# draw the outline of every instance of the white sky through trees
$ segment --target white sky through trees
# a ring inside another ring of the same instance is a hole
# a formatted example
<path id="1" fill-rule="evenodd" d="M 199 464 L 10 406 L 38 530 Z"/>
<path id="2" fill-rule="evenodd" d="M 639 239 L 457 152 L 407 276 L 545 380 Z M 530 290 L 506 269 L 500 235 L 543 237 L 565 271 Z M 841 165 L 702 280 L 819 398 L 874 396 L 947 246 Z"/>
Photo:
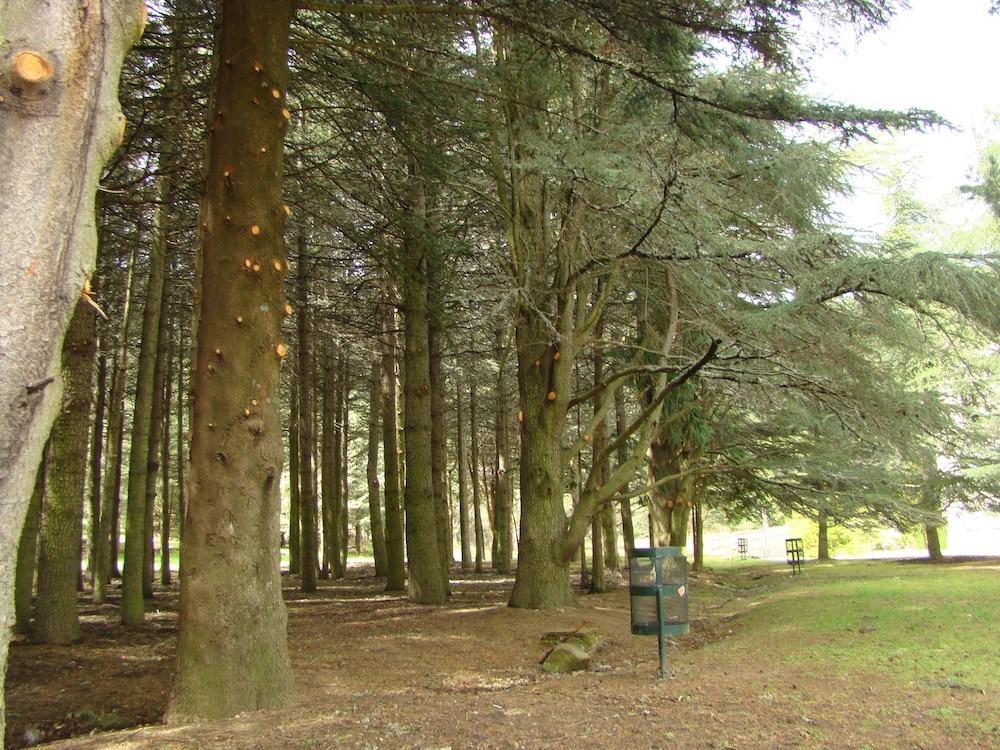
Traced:
<path id="1" fill-rule="evenodd" d="M 812 80 L 807 89 L 814 95 L 836 101 L 874 108 L 933 109 L 958 128 L 955 132 L 937 127 L 925 133 L 881 138 L 876 148 L 862 148 L 860 156 L 865 161 L 872 155 L 876 164 L 885 161 L 878 151 L 890 151 L 904 160 L 919 198 L 943 210 L 943 219 L 954 224 L 975 219 L 987 211 L 983 205 L 957 194 L 957 187 L 968 182 L 977 158 L 978 146 L 1000 136 L 1000 131 L 992 122 L 995 115 L 1000 115 L 1000 16 L 989 15 L 990 0 L 910 0 L 910 7 L 899 12 L 886 28 L 867 33 L 859 41 L 853 31 L 845 30 L 837 41 L 838 48 L 827 48 L 811 62 Z M 847 225 L 862 231 L 876 232 L 884 228 L 883 192 L 874 176 L 855 178 L 855 197 L 836 204 Z"/>

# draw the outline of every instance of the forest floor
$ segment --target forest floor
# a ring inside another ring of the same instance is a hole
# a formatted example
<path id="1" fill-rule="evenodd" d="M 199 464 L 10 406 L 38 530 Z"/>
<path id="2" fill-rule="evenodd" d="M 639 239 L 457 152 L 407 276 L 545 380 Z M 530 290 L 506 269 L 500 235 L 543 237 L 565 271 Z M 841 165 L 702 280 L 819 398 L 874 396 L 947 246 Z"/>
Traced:
<path id="1" fill-rule="evenodd" d="M 691 575 L 691 634 L 670 641 L 671 677 L 658 681 L 656 638 L 630 635 L 627 587 L 622 581 L 608 594 L 578 596 L 576 607 L 548 612 L 513 610 L 505 606 L 512 578 L 454 573 L 453 595 L 445 608 L 420 606 L 384 592 L 369 568 L 353 568 L 345 581 L 323 581 L 317 594 L 301 595 L 295 578 L 286 577 L 290 648 L 298 687 L 294 706 L 201 725 L 156 725 L 164 711 L 173 667 L 176 630 L 176 590 L 158 590 L 143 628 L 123 629 L 114 602 L 99 608 L 81 602 L 85 639 L 67 648 L 39 646 L 18 638 L 12 644 L 7 679 L 7 748 L 63 739 L 51 747 L 83 749 L 100 748 L 591 748 L 983 748 L 1000 746 L 1000 559 L 983 558 L 936 566 L 899 562 L 811 563 L 800 577 L 775 564 L 732 564 Z M 591 671 L 562 676 L 544 675 L 537 665 L 548 649 L 540 640 L 546 631 L 575 629 L 583 624 L 597 628 L 604 640 Z"/>

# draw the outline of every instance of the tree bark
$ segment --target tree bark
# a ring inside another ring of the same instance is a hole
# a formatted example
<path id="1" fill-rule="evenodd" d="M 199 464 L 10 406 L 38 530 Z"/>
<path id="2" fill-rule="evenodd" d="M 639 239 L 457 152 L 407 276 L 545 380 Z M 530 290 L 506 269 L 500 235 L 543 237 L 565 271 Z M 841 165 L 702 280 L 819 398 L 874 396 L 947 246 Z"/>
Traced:
<path id="1" fill-rule="evenodd" d="M 17 553 L 15 583 L 15 631 L 29 634 L 31 627 L 32 597 L 34 592 L 37 564 L 38 541 L 46 479 L 46 460 L 43 452 L 43 458 L 38 470 L 38 474 L 30 500 L 19 542 Z"/>
<path id="2" fill-rule="evenodd" d="M 340 465 L 340 432 L 339 427 L 341 388 L 337 374 L 337 357 L 333 346 L 327 346 L 324 358 L 323 414 L 322 459 L 322 492 L 324 553 L 324 567 L 333 579 L 341 579 L 344 575 L 341 552 L 342 539 L 341 528 L 343 524 L 342 509 Z"/>
<path id="3" fill-rule="evenodd" d="M 695 502 L 692 521 L 693 531 L 693 559 L 692 570 L 702 570 L 704 567 L 704 539 L 703 516 L 702 510 L 703 506 L 702 500 L 699 497 Z"/>
<path id="4" fill-rule="evenodd" d="M 513 510 L 511 479 L 509 475 L 509 461 L 508 398 L 506 386 L 506 369 L 503 365 L 505 358 L 500 334 L 498 332 L 495 353 L 499 365 L 496 389 L 495 408 L 495 442 L 496 448 L 494 472 L 494 517 L 493 526 L 496 543 L 496 552 L 493 562 L 494 569 L 501 574 L 508 574 L 512 568 L 513 540 L 511 526 L 511 514 Z M 522 498 L 525 491 L 522 483 Z"/>
<path id="5" fill-rule="evenodd" d="M 378 462 L 381 422 L 381 363 L 377 360 L 372 361 L 369 383 L 369 399 L 368 444 L 366 474 L 368 490 L 369 517 L 376 577 L 386 577 L 388 570 L 385 531 L 382 518 Z"/>
<path id="6" fill-rule="evenodd" d="M 289 116 L 285 101 L 289 28 L 294 9 L 291 0 L 224 0 L 217 54 L 219 62 L 201 218 L 191 387 L 192 411 L 190 486 L 182 559 L 177 670 L 167 715 L 169 721 L 222 718 L 246 711 L 288 705 L 292 696 L 292 675 L 287 645 L 285 607 L 281 597 L 279 491 L 283 454 L 276 390 L 280 383 L 279 368 L 288 350 L 281 340 L 282 317 L 290 312 L 282 290 L 287 264 L 283 235 L 286 212 L 281 200 L 283 137 Z"/>
<path id="7" fill-rule="evenodd" d="M 309 322 L 308 281 L 307 260 L 305 256 L 305 236 L 300 232 L 298 240 L 297 283 L 298 313 L 297 328 L 298 340 L 297 367 L 298 398 L 298 432 L 300 520 L 302 529 L 300 570 L 301 578 L 301 589 L 305 592 L 316 591 L 319 566 L 319 534 L 313 465 L 313 374 Z"/>
<path id="8" fill-rule="evenodd" d="M 165 207 L 161 205 L 157 213 L 150 250 L 149 269 L 145 293 L 132 428 L 127 491 L 125 546 L 121 616 L 124 625 L 140 625 L 144 620 L 144 582 L 147 578 L 146 560 L 150 558 L 147 548 L 147 482 L 153 425 L 155 374 L 159 350 L 158 341 L 165 273 Z M 157 195 L 164 198 L 166 180 L 161 176 Z"/>
<path id="9" fill-rule="evenodd" d="M 432 476 L 439 555 L 444 587 L 449 589 L 450 565 L 454 558 L 450 518 L 450 496 L 447 479 L 447 436 L 444 392 L 446 385 L 442 369 L 441 333 L 438 307 L 441 303 L 436 282 L 428 285 L 433 292 L 429 292 L 429 313 L 428 344 L 431 415 L 431 430 Z"/>
<path id="10" fill-rule="evenodd" d="M 160 442 L 161 510 L 160 549 L 160 583 L 164 586 L 169 586 L 172 580 L 170 554 L 171 517 L 170 462 L 171 445 L 170 436 L 171 410 L 173 399 L 173 374 L 171 370 L 175 345 L 172 329 L 169 327 L 164 358 L 164 381 L 162 423 L 162 438 Z"/>
<path id="11" fill-rule="evenodd" d="M 631 500 L 628 499 L 630 482 L 626 482 L 623 487 L 623 493 L 626 497 L 621 504 L 622 527 L 626 558 L 635 546 L 634 526 L 632 515 Z M 623 389 L 619 388 L 614 392 L 615 416 L 616 423 L 615 428 L 616 434 L 624 434 L 626 427 L 624 396 Z M 617 465 L 622 466 L 628 461 L 628 450 L 624 441 L 617 451 Z"/>
<path id="12" fill-rule="evenodd" d="M 340 523 L 339 527 L 340 539 L 340 567 L 346 574 L 350 536 L 349 501 L 349 402 L 350 393 L 349 378 L 346 356 L 342 349 L 338 366 L 340 387 L 339 392 L 340 413 L 338 429 L 340 451 L 337 456 L 338 463 L 340 510 Z"/>
<path id="13" fill-rule="evenodd" d="M 409 578 L 409 596 L 412 601 L 427 604 L 444 604 L 447 598 L 438 533 L 437 507 L 433 481 L 432 416 L 429 345 L 428 278 L 428 257 L 423 245 L 426 240 L 426 201 L 422 186 L 414 176 L 413 181 L 410 211 L 401 253 L 402 272 L 400 281 L 404 319 L 404 339 L 405 487 L 404 492 L 406 547 Z"/>
<path id="14" fill-rule="evenodd" d="M 0 332 L 0 570 L 0 676 L 5 673 L 12 614 L 17 547 L 44 446 L 61 404 L 61 383 L 58 378 L 61 343 L 86 278 L 93 269 L 95 253 L 94 199 L 101 168 L 121 140 L 117 85 L 124 55 L 143 30 L 143 5 L 138 1 L 96 2 L 83 14 L 78 3 L 65 0 L 39 3 L 34 0 L 7 0 L 0 8 L 7 73 L 0 84 L 4 102 L 0 117 Z M 4 728 L 4 701 L 0 690 L 0 736 Z"/>
<path id="15" fill-rule="evenodd" d="M 78 550 L 83 528 L 83 500 L 86 485 L 88 436 L 90 431 L 90 412 L 93 399 L 92 380 L 95 349 L 94 310 L 82 300 L 78 303 L 64 341 L 62 354 L 63 402 L 50 439 L 47 465 L 46 498 L 43 510 L 39 543 L 38 590 L 32 634 L 35 639 L 44 643 L 62 645 L 78 640 L 81 634 L 77 609 Z"/>
<path id="16" fill-rule="evenodd" d="M 290 418 L 288 436 L 289 473 L 290 493 L 288 548 L 289 550 L 289 573 L 298 575 L 301 571 L 301 542 L 299 444 L 299 406 L 298 383 L 297 378 L 292 377 L 289 399 Z"/>
<path id="17" fill-rule="evenodd" d="M 405 557 L 404 550 L 404 521 L 401 503 L 401 483 L 397 425 L 398 405 L 397 401 L 396 340 L 394 315 L 390 312 L 386 317 L 382 347 L 381 368 L 381 386 L 383 421 L 383 461 L 386 531 L 387 591 L 403 591 L 406 587 Z"/>
<path id="18" fill-rule="evenodd" d="M 461 382 L 457 380 L 456 385 L 457 454 L 457 464 L 459 491 L 459 523 L 462 570 L 467 571 L 473 570 L 474 565 L 472 547 L 473 536 L 471 511 L 469 500 L 468 476 L 469 472 L 467 449 L 466 443 Z"/>
<path id="19" fill-rule="evenodd" d="M 821 561 L 826 561 L 830 560 L 829 544 L 828 537 L 828 515 L 825 509 L 821 508 L 818 513 L 818 542 L 817 559 Z"/>
<path id="20" fill-rule="evenodd" d="M 480 484 L 478 480 L 479 452 L 477 391 L 474 379 L 470 386 L 470 445 L 469 470 L 472 487 L 472 501 L 475 537 L 475 573 L 483 573 L 485 569 L 485 549 Z"/>
<path id="21" fill-rule="evenodd" d="M 92 590 L 95 584 L 94 580 L 97 563 L 97 542 L 100 536 L 101 484 L 105 413 L 107 401 L 107 359 L 103 342 L 99 336 L 98 342 L 96 396 L 90 452 L 90 481 L 88 538 L 89 544 L 88 567 Z"/>

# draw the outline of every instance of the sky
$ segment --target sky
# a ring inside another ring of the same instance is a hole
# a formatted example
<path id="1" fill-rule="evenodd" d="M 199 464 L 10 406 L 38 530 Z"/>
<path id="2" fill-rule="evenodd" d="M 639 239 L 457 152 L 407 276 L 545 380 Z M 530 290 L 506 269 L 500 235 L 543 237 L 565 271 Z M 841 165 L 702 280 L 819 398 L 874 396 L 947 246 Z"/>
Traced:
<path id="1" fill-rule="evenodd" d="M 895 149 L 906 158 L 918 197 L 943 210 L 943 217 L 951 224 L 974 221 L 986 212 L 984 207 L 957 194 L 957 187 L 970 181 L 977 158 L 977 137 L 983 143 L 994 115 L 1000 114 L 1000 16 L 989 15 L 990 0 L 910 0 L 909 8 L 898 13 L 888 26 L 858 38 L 852 29 L 836 36 L 837 49 L 826 49 L 811 62 L 812 78 L 807 91 L 822 98 L 869 107 L 907 109 L 915 107 L 934 110 L 957 128 L 956 132 L 938 128 L 929 132 L 880 139 L 879 148 Z M 876 178 L 859 176 L 854 179 L 855 197 L 835 204 L 848 224 L 858 230 L 876 232 L 885 227 L 886 220 Z M 993 128 L 994 137 L 1000 139 L 1000 128 Z"/>

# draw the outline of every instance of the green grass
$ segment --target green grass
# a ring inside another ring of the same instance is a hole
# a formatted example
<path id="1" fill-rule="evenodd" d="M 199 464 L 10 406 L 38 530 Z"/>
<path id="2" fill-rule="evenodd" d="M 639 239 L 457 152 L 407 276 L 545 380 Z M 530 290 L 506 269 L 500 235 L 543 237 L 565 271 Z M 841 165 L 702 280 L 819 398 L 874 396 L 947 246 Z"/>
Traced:
<path id="1" fill-rule="evenodd" d="M 792 577 L 775 565 L 765 579 L 774 586 L 741 617 L 744 628 L 759 629 L 782 641 L 787 662 L 820 665 L 834 674 L 862 672 L 889 676 L 926 687 L 994 691 L 1000 687 L 998 624 L 1000 620 L 1000 564 L 992 562 L 941 565 L 883 562 L 814 563 L 806 566 L 804 575 Z"/>

